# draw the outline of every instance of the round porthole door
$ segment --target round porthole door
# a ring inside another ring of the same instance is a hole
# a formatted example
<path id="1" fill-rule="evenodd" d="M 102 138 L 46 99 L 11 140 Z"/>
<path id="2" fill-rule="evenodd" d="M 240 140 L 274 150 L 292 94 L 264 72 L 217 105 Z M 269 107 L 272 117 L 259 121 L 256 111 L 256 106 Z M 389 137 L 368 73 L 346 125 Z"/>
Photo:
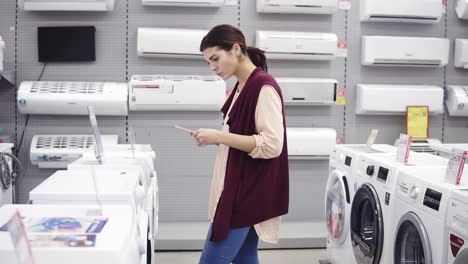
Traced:
<path id="1" fill-rule="evenodd" d="M 328 236 L 333 242 L 339 245 L 343 244 L 348 234 L 349 226 L 349 214 L 348 209 L 350 202 L 350 197 L 347 178 L 342 171 L 336 169 L 331 171 L 328 180 L 326 190 L 326 216 Z"/>

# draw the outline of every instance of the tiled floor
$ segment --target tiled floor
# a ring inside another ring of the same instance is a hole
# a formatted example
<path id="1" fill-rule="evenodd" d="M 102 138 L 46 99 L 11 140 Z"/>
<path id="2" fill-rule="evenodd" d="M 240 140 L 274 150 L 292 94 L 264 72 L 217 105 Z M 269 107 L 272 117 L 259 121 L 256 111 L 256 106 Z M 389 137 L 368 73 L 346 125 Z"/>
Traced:
<path id="1" fill-rule="evenodd" d="M 259 250 L 259 259 L 261 264 L 318 264 L 320 259 L 325 259 L 325 249 L 296 249 L 292 250 Z M 163 252 L 156 252 L 156 257 L 155 264 L 197 264 L 200 256 L 200 251 L 165 251 Z"/>

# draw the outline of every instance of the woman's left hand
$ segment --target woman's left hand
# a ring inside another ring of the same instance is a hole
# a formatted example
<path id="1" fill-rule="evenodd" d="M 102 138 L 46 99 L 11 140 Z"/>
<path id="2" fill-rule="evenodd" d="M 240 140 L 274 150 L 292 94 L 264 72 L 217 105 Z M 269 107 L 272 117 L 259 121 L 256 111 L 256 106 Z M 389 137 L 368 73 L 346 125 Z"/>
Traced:
<path id="1" fill-rule="evenodd" d="M 223 132 L 219 130 L 211 129 L 202 128 L 195 130 L 193 133 L 193 137 L 197 140 L 197 144 L 198 146 L 216 144 L 220 144 L 220 139 Z"/>

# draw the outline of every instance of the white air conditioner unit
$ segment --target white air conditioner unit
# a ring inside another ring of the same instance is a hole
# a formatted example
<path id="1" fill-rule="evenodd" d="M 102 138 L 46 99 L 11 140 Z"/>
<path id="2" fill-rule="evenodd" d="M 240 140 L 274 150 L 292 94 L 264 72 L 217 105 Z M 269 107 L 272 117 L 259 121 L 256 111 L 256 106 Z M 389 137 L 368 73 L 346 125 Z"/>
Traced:
<path id="1" fill-rule="evenodd" d="M 446 105 L 450 116 L 468 116 L 468 86 L 448 86 L 447 89 Z"/>
<path id="2" fill-rule="evenodd" d="M 411 143 L 410 150 L 416 152 L 433 154 L 437 154 L 437 151 L 432 147 L 435 145 L 440 145 L 441 143 L 442 142 L 438 139 L 432 138 L 413 138 Z M 399 138 L 398 137 L 395 141 L 394 146 L 397 147 L 399 146 L 400 142 Z"/>
<path id="3" fill-rule="evenodd" d="M 338 81 L 333 79 L 309 78 L 275 78 L 281 88 L 285 105 L 326 105 L 335 104 L 337 91 Z"/>
<path id="4" fill-rule="evenodd" d="M 288 155 L 290 159 L 307 159 L 314 158 L 312 159 L 328 158 L 332 151 L 336 143 L 336 130 L 329 128 L 310 128 L 286 127 Z"/>
<path id="5" fill-rule="evenodd" d="M 195 58 L 200 59 L 202 58 L 202 54 L 199 49 L 202 39 L 209 32 L 205 30 L 179 29 L 159 28 L 138 28 L 137 45 L 137 50 L 138 56 L 160 57 L 181 58 Z"/>
<path id="6" fill-rule="evenodd" d="M 23 10 L 30 11 L 110 11 L 114 9 L 115 0 L 18 0 L 18 7 Z"/>
<path id="7" fill-rule="evenodd" d="M 3 72 L 4 68 L 4 55 L 5 43 L 0 35 L 0 79 L 2 78 L 1 76 Z"/>
<path id="8" fill-rule="evenodd" d="M 391 85 L 369 84 L 358 84 L 357 87 L 356 114 L 365 114 L 370 115 L 374 114 L 391 115 L 402 115 L 406 113 L 407 106 L 429 106 L 429 114 L 443 114 L 443 99 L 444 93 L 443 88 L 437 86 L 417 85 Z"/>
<path id="9" fill-rule="evenodd" d="M 142 5 L 161 6 L 181 6 L 200 7 L 219 7 L 223 5 L 224 4 L 224 0 L 142 0 Z"/>
<path id="10" fill-rule="evenodd" d="M 87 106 L 93 106 L 95 111 L 96 115 L 101 115 L 124 116 L 128 114 L 128 87 L 127 83 L 89 82 L 81 82 L 29 81 L 21 82 L 18 92 L 18 107 L 21 113 L 26 114 L 72 115 L 88 115 Z"/>
<path id="11" fill-rule="evenodd" d="M 92 147 L 94 143 L 94 139 L 93 135 L 35 135 L 32 140 L 30 151 L 30 159 L 32 164 L 40 167 L 38 168 L 59 168 L 64 169 L 71 163 L 79 159 L 88 149 Z M 118 144 L 118 135 L 100 135 L 104 144 Z"/>
<path id="12" fill-rule="evenodd" d="M 285 13 L 308 14 L 330 14 L 335 13 L 338 7 L 338 0 L 257 0 L 257 12 L 264 13 Z"/>
<path id="13" fill-rule="evenodd" d="M 454 62 L 455 67 L 459 67 L 461 68 L 468 69 L 468 39 L 456 39 L 455 42 Z"/>
<path id="14" fill-rule="evenodd" d="M 468 19 L 468 0 L 456 0 L 456 4 L 455 8 L 457 16 L 461 19 Z"/>
<path id="15" fill-rule="evenodd" d="M 300 60 L 330 60 L 334 58 L 337 51 L 337 35 L 332 33 L 299 32 L 271 31 L 256 31 L 256 46 L 266 52 L 267 59 Z"/>
<path id="16" fill-rule="evenodd" d="M 360 17 L 361 21 L 390 22 L 428 23 L 438 23 L 442 16 L 442 4 L 440 0 L 394 0 L 390 1 L 384 0 L 360 0 Z"/>
<path id="17" fill-rule="evenodd" d="M 219 111 L 222 107 L 225 101 L 226 93 L 226 84 L 223 79 L 217 76 L 194 76 L 172 75 L 133 75 L 129 83 L 130 97 L 130 110 L 142 111 L 151 110 L 158 110 L 175 111 L 179 110 L 212 111 Z"/>
<path id="18" fill-rule="evenodd" d="M 383 66 L 403 66 L 426 67 L 439 67 L 444 66 L 448 63 L 449 51 L 449 47 L 450 43 L 448 39 L 436 38 L 408 37 L 382 36 L 363 36 L 362 41 L 362 65 Z"/>

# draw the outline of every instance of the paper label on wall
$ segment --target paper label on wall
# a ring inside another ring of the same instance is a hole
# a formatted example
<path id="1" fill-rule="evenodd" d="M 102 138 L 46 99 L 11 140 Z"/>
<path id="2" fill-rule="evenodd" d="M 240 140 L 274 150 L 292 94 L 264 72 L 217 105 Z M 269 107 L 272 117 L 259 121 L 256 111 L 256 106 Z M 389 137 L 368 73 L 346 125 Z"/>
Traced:
<path id="1" fill-rule="evenodd" d="M 339 144 L 344 144 L 345 142 L 345 137 L 342 135 L 338 135 L 336 139 L 336 143 Z"/>
<path id="2" fill-rule="evenodd" d="M 399 141 L 398 139 L 399 144 L 397 150 L 396 159 L 397 161 L 405 164 L 408 162 L 411 144 L 412 142 L 412 137 L 406 134 L 400 134 Z"/>
<path id="3" fill-rule="evenodd" d="M 336 104 L 339 105 L 346 105 L 346 89 L 344 87 L 340 87 L 339 89 L 338 87 L 337 93 Z"/>
<path id="4" fill-rule="evenodd" d="M 378 129 L 372 129 L 367 139 L 365 148 L 367 152 L 371 149 L 375 141 L 379 131 Z"/>
<path id="5" fill-rule="evenodd" d="M 225 0 L 225 1 L 224 5 L 229 6 L 237 6 L 238 4 L 238 0 Z"/>
<path id="6" fill-rule="evenodd" d="M 414 138 L 429 138 L 429 106 L 407 106 L 407 111 L 406 118 L 407 116 L 406 129 L 406 133 Z"/>
<path id="7" fill-rule="evenodd" d="M 8 230 L 10 234 L 18 261 L 19 264 L 34 264 L 34 260 L 33 257 L 30 243 L 28 239 L 27 235 L 22 218 L 18 210 L 10 220 L 8 224 Z"/>
<path id="8" fill-rule="evenodd" d="M 448 165 L 447 167 L 446 174 L 445 178 L 446 182 L 457 185 L 460 183 L 464 168 L 466 159 L 467 157 L 468 151 L 463 150 L 454 148 L 452 150 Z"/>
<path id="9" fill-rule="evenodd" d="M 447 4 L 447 0 L 441 0 L 442 2 L 442 14 L 446 14 Z"/>
<path id="10" fill-rule="evenodd" d="M 350 10 L 351 8 L 351 0 L 339 0 L 339 6 L 338 4 L 339 9 L 344 10 Z"/>
<path id="11" fill-rule="evenodd" d="M 348 53 L 347 44 L 347 42 L 345 41 L 339 41 L 338 40 L 337 47 L 336 57 L 339 57 L 346 58 Z"/>

